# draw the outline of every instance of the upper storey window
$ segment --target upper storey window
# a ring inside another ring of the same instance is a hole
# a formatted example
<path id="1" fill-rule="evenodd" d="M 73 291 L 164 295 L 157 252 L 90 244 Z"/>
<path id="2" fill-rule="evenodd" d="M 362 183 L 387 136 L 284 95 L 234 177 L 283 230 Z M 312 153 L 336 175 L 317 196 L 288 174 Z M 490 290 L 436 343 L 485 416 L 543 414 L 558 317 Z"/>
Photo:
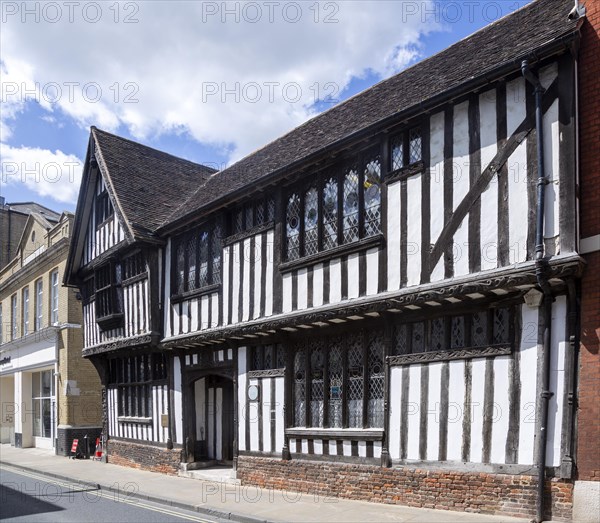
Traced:
<path id="1" fill-rule="evenodd" d="M 408 166 L 422 161 L 422 136 L 420 127 L 415 127 L 394 136 L 391 141 L 390 148 L 390 163 L 391 171 L 394 172 Z"/>
<path id="2" fill-rule="evenodd" d="M 273 222 L 275 217 L 275 202 L 273 197 L 269 196 L 261 199 L 251 201 L 237 207 L 231 212 L 230 218 L 232 235 L 239 234 L 258 226 L 268 223 Z"/>
<path id="3" fill-rule="evenodd" d="M 121 326 L 123 322 L 123 309 L 122 266 L 120 262 L 110 262 L 96 269 L 93 281 L 95 284 L 95 305 L 96 319 L 98 323 L 103 329 Z"/>
<path id="4" fill-rule="evenodd" d="M 322 176 L 311 184 L 291 191 L 287 197 L 285 230 L 286 238 L 286 254 L 288 262 L 339 246 L 356 242 L 381 233 L 381 161 L 378 147 L 346 164 L 341 168 Z"/>
<path id="5" fill-rule="evenodd" d="M 204 288 L 221 282 L 221 247 L 222 229 L 219 223 L 213 222 L 180 237 L 174 242 L 174 258 L 173 263 L 175 268 L 173 286 L 173 294 L 178 295 Z"/>
<path id="6" fill-rule="evenodd" d="M 102 224 L 106 220 L 113 215 L 114 211 L 113 207 L 108 194 L 108 192 L 106 189 L 96 196 L 96 224 Z"/>

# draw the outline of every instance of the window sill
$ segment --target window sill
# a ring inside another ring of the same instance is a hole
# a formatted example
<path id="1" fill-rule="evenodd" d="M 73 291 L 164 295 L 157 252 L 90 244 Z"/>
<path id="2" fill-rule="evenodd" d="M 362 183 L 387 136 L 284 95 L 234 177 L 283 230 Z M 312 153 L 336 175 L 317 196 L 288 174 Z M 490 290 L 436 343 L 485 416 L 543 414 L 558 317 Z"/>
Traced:
<path id="1" fill-rule="evenodd" d="M 268 230 L 272 229 L 275 225 L 274 221 L 270 221 L 265 223 L 255 226 L 251 228 L 229 236 L 223 240 L 223 246 L 227 246 L 242 240 L 253 236 Z"/>
<path id="2" fill-rule="evenodd" d="M 387 184 L 402 180 L 414 175 L 424 172 L 424 161 L 419 161 L 391 172 L 385 178 L 385 183 Z"/>
<path id="3" fill-rule="evenodd" d="M 300 268 L 326 260 L 357 252 L 382 245 L 384 241 L 383 233 L 372 237 L 362 239 L 357 242 L 342 245 L 337 247 L 295 260 L 284 262 L 279 265 L 279 271 L 286 272 L 295 269 Z"/>
<path id="4" fill-rule="evenodd" d="M 117 313 L 105 316 L 96 318 L 96 323 L 104 330 L 121 326 L 123 325 L 123 313 Z"/>
<path id="5" fill-rule="evenodd" d="M 218 284 L 214 284 L 180 294 L 171 296 L 171 303 L 178 303 L 185 300 L 190 299 L 195 297 L 213 293 L 221 289 L 221 283 L 216 283 Z"/>
<path id="6" fill-rule="evenodd" d="M 335 429 L 313 428 L 290 428 L 285 431 L 286 437 L 297 438 L 320 439 L 333 440 L 331 439 L 342 440 L 378 441 L 383 440 L 384 429 Z"/>
<path id="7" fill-rule="evenodd" d="M 152 418 L 150 417 L 144 417 L 122 416 L 118 416 L 117 420 L 120 422 L 133 423 L 144 424 L 148 424 L 148 425 L 152 423 Z"/>

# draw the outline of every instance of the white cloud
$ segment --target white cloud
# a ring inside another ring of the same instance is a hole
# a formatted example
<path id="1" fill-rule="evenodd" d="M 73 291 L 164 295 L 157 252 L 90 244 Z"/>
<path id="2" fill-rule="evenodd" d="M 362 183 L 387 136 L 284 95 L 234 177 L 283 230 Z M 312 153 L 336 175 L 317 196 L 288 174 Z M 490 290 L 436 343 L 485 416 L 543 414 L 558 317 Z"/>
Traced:
<path id="1" fill-rule="evenodd" d="M 43 197 L 49 197 L 61 203 L 75 203 L 81 181 L 83 162 L 74 155 L 66 154 L 59 150 L 53 151 L 45 149 L 25 147 L 12 147 L 4 143 L 0 143 L 0 168 L 2 185 L 20 185 Z"/>
<path id="2" fill-rule="evenodd" d="M 4 65 L 8 73 L 3 80 L 3 101 L 8 110 L 2 114 L 4 130 L 23 108 L 23 83 L 46 110 L 62 110 L 84 128 L 93 124 L 111 131 L 124 124 L 137 139 L 185 128 L 194 139 L 217 147 L 233 143 L 232 158 L 239 158 L 313 116 L 315 96 L 342 92 L 353 78 L 371 73 L 383 78 L 401 69 L 417 57 L 422 35 L 438 27 L 418 16 L 407 17 L 406 2 L 257 2 L 189 2 L 61 3 L 32 2 L 34 14 L 25 15 L 22 2 L 13 2 L 17 13 L 6 15 L 0 40 Z M 6 96 L 7 88 L 19 92 L 10 99 Z M 431 8 L 432 2 L 427 0 L 418 5 Z"/>

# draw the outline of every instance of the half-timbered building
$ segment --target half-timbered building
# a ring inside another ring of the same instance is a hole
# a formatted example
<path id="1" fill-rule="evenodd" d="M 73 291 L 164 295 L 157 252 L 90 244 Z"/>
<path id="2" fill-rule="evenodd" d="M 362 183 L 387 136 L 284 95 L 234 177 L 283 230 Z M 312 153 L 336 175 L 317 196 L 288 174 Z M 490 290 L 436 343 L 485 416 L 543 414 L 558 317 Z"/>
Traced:
<path id="1" fill-rule="evenodd" d="M 172 473 L 210 463 L 230 463 L 242 483 L 378 501 L 493 513 L 569 517 L 575 456 L 574 442 L 578 281 L 584 263 L 578 252 L 577 175 L 577 48 L 582 17 L 570 16 L 572 0 L 538 0 L 428 59 L 338 105 L 218 173 L 92 127 L 66 281 L 82 290 L 85 325 L 85 356 L 94 361 L 104 383 L 104 428 L 109 460 Z"/>

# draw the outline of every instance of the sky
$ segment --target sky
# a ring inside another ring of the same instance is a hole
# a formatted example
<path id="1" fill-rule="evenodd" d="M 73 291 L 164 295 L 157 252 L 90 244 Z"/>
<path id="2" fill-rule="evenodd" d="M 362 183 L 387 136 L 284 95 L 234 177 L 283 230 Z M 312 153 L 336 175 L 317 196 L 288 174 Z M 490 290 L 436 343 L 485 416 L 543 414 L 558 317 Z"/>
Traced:
<path id="1" fill-rule="evenodd" d="M 9 202 L 35 201 L 57 211 L 75 209 L 91 125 L 173 154 L 220 170 L 332 106 L 438 52 L 501 17 L 527 4 L 531 0 L 447 0 L 229 1 L 76 1 L 37 2 L 9 1 L 0 2 L 0 194 Z"/>

